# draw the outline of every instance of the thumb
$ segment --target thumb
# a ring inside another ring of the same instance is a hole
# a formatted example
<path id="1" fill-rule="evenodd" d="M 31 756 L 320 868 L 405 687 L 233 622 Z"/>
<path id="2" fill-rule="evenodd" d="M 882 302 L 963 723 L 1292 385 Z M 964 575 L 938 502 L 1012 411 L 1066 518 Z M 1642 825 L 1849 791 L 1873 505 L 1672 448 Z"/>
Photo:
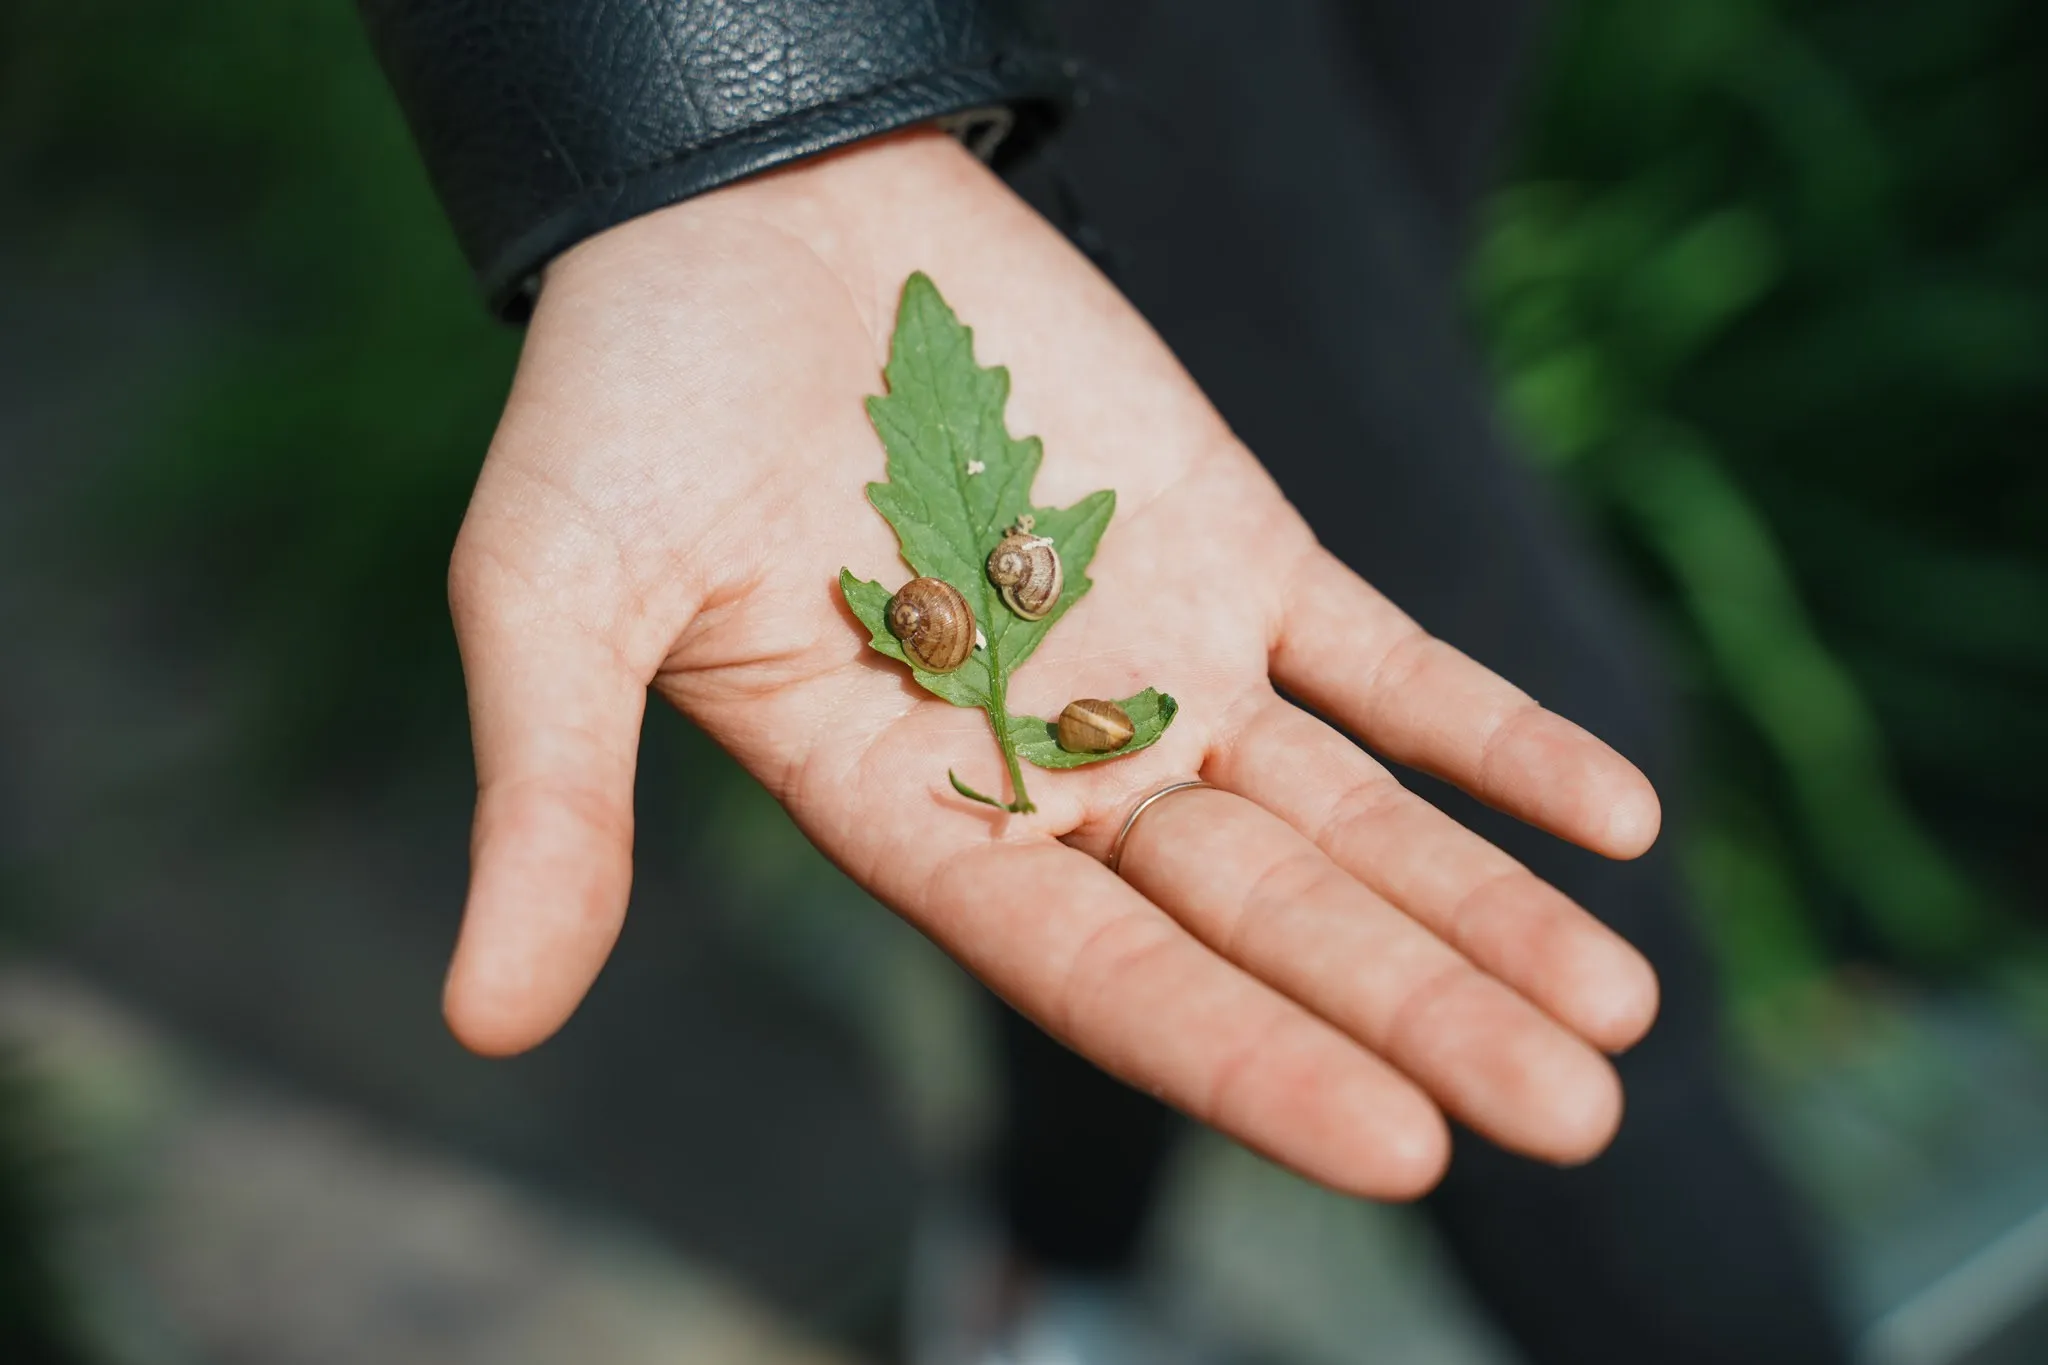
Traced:
<path id="1" fill-rule="evenodd" d="M 530 586 L 489 573 L 465 572 L 460 550 L 450 593 L 468 690 L 478 784 L 471 850 L 471 877 L 460 934 L 444 990 L 444 1012 L 451 1030 L 464 1045 L 483 1055 L 510 1055 L 538 1045 L 562 1025 L 586 994 L 619 936 L 632 878 L 633 786 L 647 680 L 632 677 L 619 652 L 588 627 L 534 607 Z"/>

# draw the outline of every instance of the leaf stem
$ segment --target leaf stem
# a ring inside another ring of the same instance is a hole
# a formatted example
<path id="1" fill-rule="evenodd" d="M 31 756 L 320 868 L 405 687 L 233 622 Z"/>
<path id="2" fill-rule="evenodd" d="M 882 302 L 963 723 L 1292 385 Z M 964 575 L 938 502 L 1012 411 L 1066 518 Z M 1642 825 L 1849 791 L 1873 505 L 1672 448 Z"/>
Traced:
<path id="1" fill-rule="evenodd" d="M 994 733 L 1009 773 L 1014 799 L 1005 809 L 1018 814 L 1033 814 L 1036 809 L 1025 789 L 1017 748 L 1011 735 L 1006 703 L 1007 679 L 1000 665 L 996 640 L 991 636 L 988 647 L 990 680 L 990 696 L 988 712 Z"/>

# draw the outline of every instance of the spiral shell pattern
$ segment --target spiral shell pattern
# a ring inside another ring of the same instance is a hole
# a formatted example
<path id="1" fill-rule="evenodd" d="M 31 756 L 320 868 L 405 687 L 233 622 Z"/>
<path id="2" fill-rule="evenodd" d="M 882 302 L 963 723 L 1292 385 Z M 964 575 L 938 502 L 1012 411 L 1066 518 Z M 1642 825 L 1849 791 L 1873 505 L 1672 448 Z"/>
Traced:
<path id="1" fill-rule="evenodd" d="M 1080 699 L 1069 703 L 1056 722 L 1057 742 L 1063 750 L 1080 753 L 1107 753 L 1121 748 L 1130 742 L 1134 734 L 1134 725 L 1128 714 L 1114 702 L 1096 699 Z"/>
<path id="2" fill-rule="evenodd" d="M 971 608 L 961 593 L 940 578 L 922 577 L 911 580 L 890 599 L 885 617 L 888 627 L 915 666 L 932 673 L 950 673 L 964 664 L 975 646 L 976 626 Z"/>
<path id="3" fill-rule="evenodd" d="M 1059 556 L 1050 539 L 1032 534 L 1027 526 L 1021 525 L 1007 533 L 991 553 L 987 562 L 988 578 L 999 590 L 1004 602 L 1020 616 L 1028 620 L 1040 620 L 1049 614 L 1057 603 L 1063 587 L 1063 570 Z"/>

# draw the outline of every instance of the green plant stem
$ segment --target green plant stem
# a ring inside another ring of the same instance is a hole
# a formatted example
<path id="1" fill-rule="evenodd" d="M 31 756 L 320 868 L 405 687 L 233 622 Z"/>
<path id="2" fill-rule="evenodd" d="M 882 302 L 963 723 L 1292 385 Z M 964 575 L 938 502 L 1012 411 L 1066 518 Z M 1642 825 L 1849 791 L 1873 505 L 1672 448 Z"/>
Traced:
<path id="1" fill-rule="evenodd" d="M 992 640 L 989 645 L 990 693 L 986 711 L 1008 770 L 1015 799 L 1007 803 L 973 789 L 964 783 L 949 768 L 948 778 L 955 791 L 970 799 L 1015 814 L 1033 814 L 1036 809 L 1025 790 L 1017 747 L 1011 735 L 1006 703 L 1006 682 L 1001 671 L 995 645 Z"/>
<path id="2" fill-rule="evenodd" d="M 1035 812 L 1035 806 L 1029 799 L 1024 785 L 1018 753 L 1011 734 L 1006 702 L 1007 681 L 1000 667 L 995 642 L 991 640 L 989 646 L 989 660 L 991 683 L 988 712 L 997 743 L 1003 754 L 1010 777 L 1014 799 L 1006 808 L 1013 813 L 1028 814 Z"/>

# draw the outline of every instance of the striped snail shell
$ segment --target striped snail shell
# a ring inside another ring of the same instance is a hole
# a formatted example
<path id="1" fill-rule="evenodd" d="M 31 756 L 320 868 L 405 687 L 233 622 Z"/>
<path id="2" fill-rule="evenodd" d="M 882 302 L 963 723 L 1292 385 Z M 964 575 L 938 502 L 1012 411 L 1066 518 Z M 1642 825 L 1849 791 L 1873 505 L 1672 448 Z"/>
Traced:
<path id="1" fill-rule="evenodd" d="M 1063 587 L 1063 568 L 1052 540 L 1032 533 L 1033 518 L 1020 516 L 1017 524 L 998 543 L 986 561 L 989 580 L 997 587 L 1006 605 L 1026 620 L 1042 620 L 1055 607 Z"/>
<path id="2" fill-rule="evenodd" d="M 963 595 L 944 580 L 923 576 L 910 581 L 891 598 L 885 615 L 888 628 L 901 644 L 907 657 L 918 667 L 930 673 L 948 673 L 961 667 L 975 646 L 977 632 L 972 610 Z"/>
<path id="3" fill-rule="evenodd" d="M 1057 720 L 1057 740 L 1060 747 L 1070 752 L 1107 753 L 1124 747 L 1133 737 L 1134 725 L 1127 713 L 1114 702 L 1096 699 L 1080 699 L 1069 703 Z"/>

